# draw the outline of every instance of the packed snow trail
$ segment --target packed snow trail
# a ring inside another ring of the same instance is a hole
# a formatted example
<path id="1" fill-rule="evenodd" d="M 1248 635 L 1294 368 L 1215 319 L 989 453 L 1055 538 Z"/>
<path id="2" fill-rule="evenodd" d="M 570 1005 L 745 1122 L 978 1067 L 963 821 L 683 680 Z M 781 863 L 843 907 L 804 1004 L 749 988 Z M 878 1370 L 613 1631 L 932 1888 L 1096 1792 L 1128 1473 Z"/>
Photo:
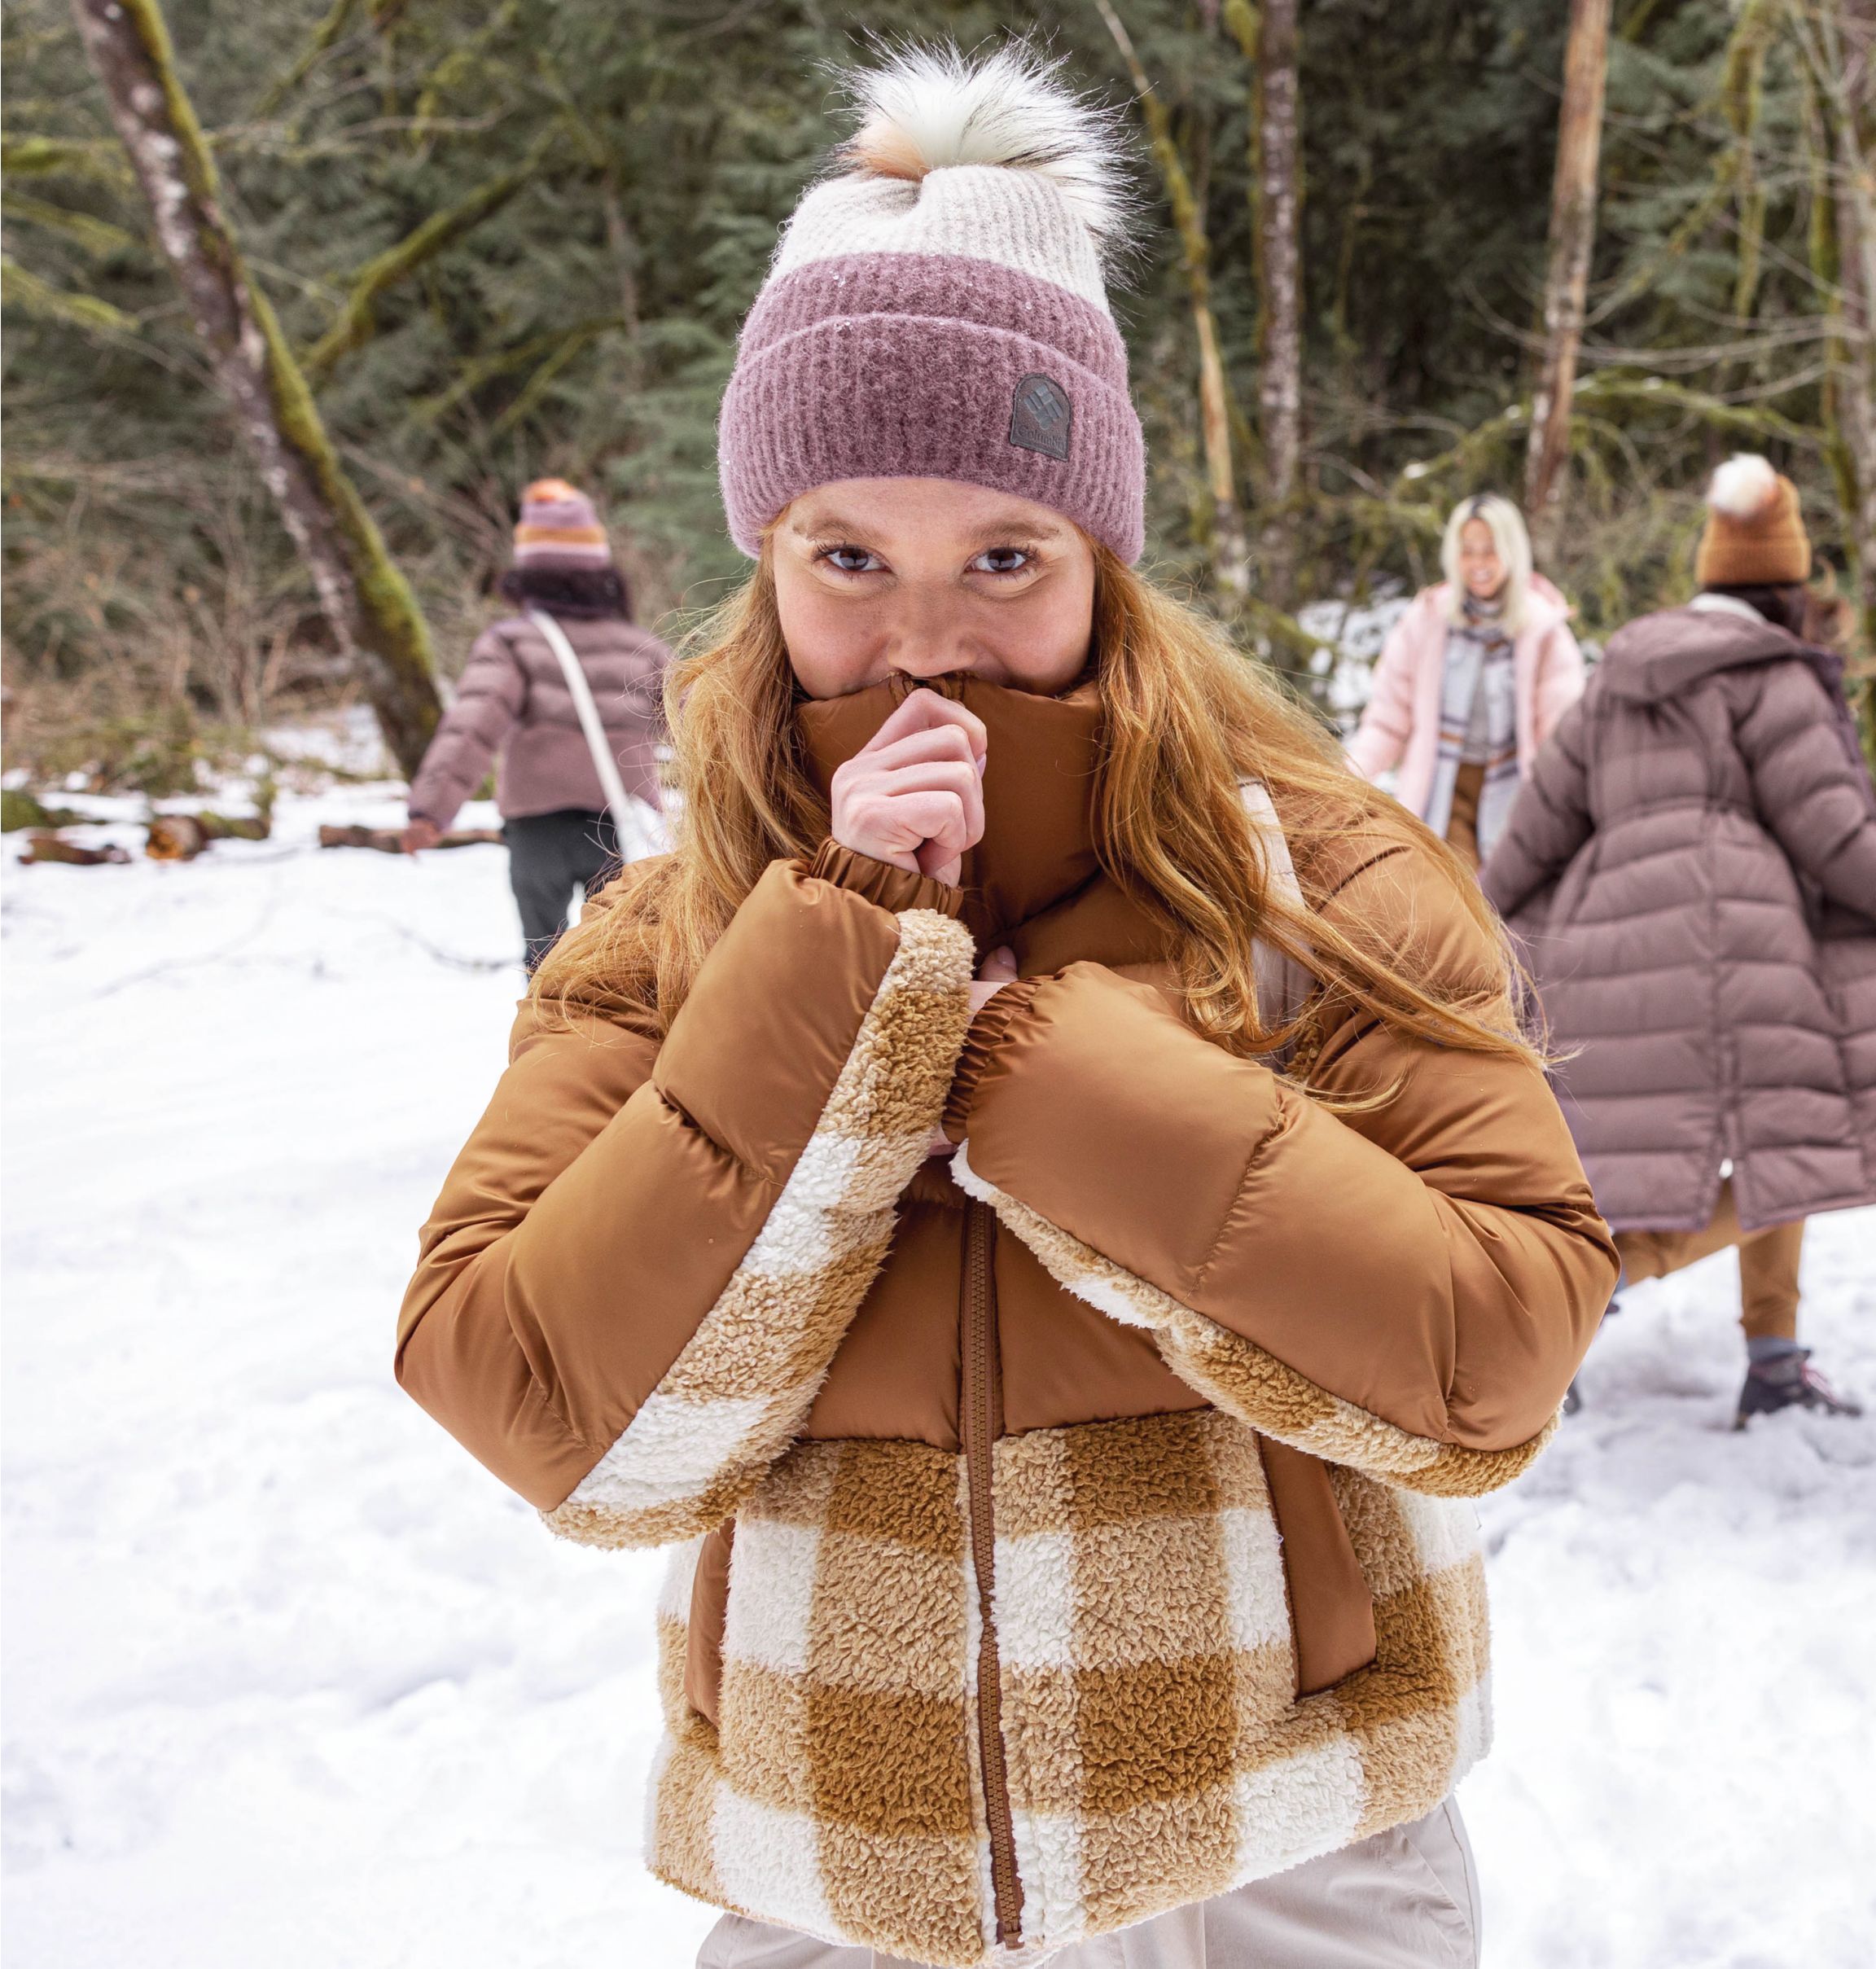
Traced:
<path id="1" fill-rule="evenodd" d="M 393 1387 L 392 1326 L 419 1222 L 496 1077 L 520 976 L 502 852 L 477 848 L 410 860 L 312 847 L 319 820 L 398 821 L 390 787 L 283 800 L 272 842 L 220 844 L 192 865 L 23 868 L 5 867 L 6 1936 L 15 1969 L 563 1969 L 574 1962 L 685 1969 L 713 1915 L 647 1877 L 637 1861 L 643 1787 L 655 1736 L 650 1613 L 660 1556 L 594 1553 L 559 1542 Z M 1876 1425 L 1782 1416 L 1740 1438 L 1726 1431 L 1740 1362 L 1731 1256 L 1632 1294 L 1585 1371 L 1586 1407 L 1531 1476 L 1485 1506 L 1496 1630 L 1499 1745 L 1463 1796 L 1483 1874 L 1492 1969 L 1865 1969 L 1876 1954 L 1870 1773 L 1876 1751 Z M 1840 1384 L 1876 1399 L 1876 1212 L 1820 1221 L 1805 1252 L 1806 1330 Z"/>

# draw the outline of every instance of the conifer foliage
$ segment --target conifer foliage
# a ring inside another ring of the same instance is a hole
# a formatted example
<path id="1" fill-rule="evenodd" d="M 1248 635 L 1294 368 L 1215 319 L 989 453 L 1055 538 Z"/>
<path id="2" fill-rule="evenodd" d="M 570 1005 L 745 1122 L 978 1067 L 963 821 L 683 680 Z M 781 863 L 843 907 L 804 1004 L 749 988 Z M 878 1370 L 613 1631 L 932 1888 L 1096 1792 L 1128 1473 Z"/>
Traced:
<path id="1" fill-rule="evenodd" d="M 334 454 L 416 598 L 444 669 L 458 664 L 502 564 L 518 487 L 548 471 L 590 483 L 607 504 L 646 615 L 708 602 L 736 572 L 714 488 L 714 414 L 737 331 L 792 201 L 843 128 L 830 65 L 883 37 L 995 42 L 1008 16 L 978 3 L 554 0 L 162 0 L 178 72 L 206 135 L 231 234 L 308 385 Z M 1551 0 L 1314 0 L 1300 9 L 1216 0 L 1076 0 L 1053 11 L 1053 50 L 1136 129 L 1143 237 L 1116 296 L 1150 441 L 1151 555 L 1210 596 L 1247 643 L 1307 674 L 1311 647 L 1289 612 L 1308 598 L 1429 574 L 1444 510 L 1466 490 L 1522 486 L 1544 345 L 1544 299 L 1568 10 Z M 1876 624 L 1876 416 L 1871 407 L 1869 55 L 1874 0 L 1614 0 L 1595 218 L 1566 458 L 1567 514 L 1551 564 L 1592 636 L 1686 592 L 1704 475 L 1729 449 L 1765 449 L 1801 486 L 1812 533 Z M 7 681 L 29 742 L 37 713 L 120 718 L 178 704 L 202 721 L 250 725 L 285 692 L 342 683 L 352 669 L 167 265 L 66 0 L 12 0 L 5 22 Z"/>

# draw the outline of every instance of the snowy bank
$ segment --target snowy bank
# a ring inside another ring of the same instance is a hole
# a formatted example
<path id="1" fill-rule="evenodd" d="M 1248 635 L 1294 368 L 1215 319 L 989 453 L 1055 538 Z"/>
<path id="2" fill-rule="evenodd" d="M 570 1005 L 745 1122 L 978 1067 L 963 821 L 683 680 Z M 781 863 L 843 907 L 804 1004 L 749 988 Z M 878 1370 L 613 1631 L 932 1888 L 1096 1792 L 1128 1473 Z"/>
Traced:
<path id="1" fill-rule="evenodd" d="M 397 788 L 283 796 L 273 841 L 222 844 L 186 866 L 5 868 L 6 1848 L 8 1946 L 19 1969 L 561 1969 L 581 1961 L 683 1969 L 712 1915 L 647 1879 L 636 1862 L 642 1786 L 655 1738 L 649 1607 L 660 1560 L 561 1545 L 398 1392 L 389 1377 L 392 1325 L 419 1221 L 497 1075 L 520 976 L 502 852 L 487 847 L 411 860 L 313 849 L 321 820 L 397 821 Z M 1725 1432 L 1738 1364 L 1730 1258 L 1633 1294 L 1586 1373 L 1589 1407 L 1528 1479 L 1487 1506 L 1499 1659 L 1499 1751 L 1466 1789 L 1496 1969 L 1864 1968 L 1873 1955 L 1871 1771 L 1876 1693 L 1876 1427 L 1783 1416 L 1740 1439 Z M 1808 1324 L 1831 1371 L 1876 1397 L 1876 1213 L 1819 1223 L 1807 1249 Z"/>

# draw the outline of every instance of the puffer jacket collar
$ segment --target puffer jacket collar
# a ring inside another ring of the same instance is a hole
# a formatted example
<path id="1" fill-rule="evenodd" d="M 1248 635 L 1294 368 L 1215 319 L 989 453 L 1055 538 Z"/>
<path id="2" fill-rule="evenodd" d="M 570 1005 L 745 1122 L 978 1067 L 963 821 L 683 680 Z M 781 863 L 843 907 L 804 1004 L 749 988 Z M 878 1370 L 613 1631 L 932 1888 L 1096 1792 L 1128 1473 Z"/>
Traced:
<path id="1" fill-rule="evenodd" d="M 984 838 L 965 857 L 961 884 L 966 894 L 962 919 L 980 945 L 1004 937 L 1088 886 L 1100 870 L 1094 843 L 1093 804 L 1104 718 L 1097 686 L 1089 679 L 1056 698 L 1029 694 L 966 675 L 931 679 L 926 686 L 962 704 L 983 720 L 990 734 L 984 786 L 986 825 Z M 830 794 L 833 772 L 865 747 L 914 686 L 901 677 L 834 699 L 804 702 L 797 711 L 797 726 L 809 771 L 823 795 Z"/>

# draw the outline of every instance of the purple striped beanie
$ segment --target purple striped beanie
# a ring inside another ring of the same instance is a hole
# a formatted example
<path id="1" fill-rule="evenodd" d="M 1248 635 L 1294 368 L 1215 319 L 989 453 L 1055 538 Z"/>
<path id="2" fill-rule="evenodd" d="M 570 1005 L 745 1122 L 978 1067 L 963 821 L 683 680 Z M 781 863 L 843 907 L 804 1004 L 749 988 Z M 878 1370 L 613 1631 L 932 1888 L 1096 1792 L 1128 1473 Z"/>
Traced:
<path id="1" fill-rule="evenodd" d="M 809 190 L 784 231 L 770 274 L 744 326 L 718 429 L 721 481 L 732 538 L 753 557 L 765 530 L 801 493 L 841 479 L 903 476 L 958 480 L 1015 494 L 1056 510 L 1131 564 L 1144 544 L 1144 445 L 1128 389 L 1125 349 L 1107 305 L 1101 254 L 1124 223 L 1111 124 L 1059 83 L 1052 66 L 1017 48 L 969 64 L 953 50 L 911 50 L 855 81 L 864 124 L 840 155 L 846 169 Z"/>
<path id="2" fill-rule="evenodd" d="M 514 565 L 544 571 L 578 571 L 609 568 L 612 561 L 610 543 L 591 500 L 563 480 L 551 479 L 533 481 L 523 493 L 520 519 L 514 534 Z"/>

